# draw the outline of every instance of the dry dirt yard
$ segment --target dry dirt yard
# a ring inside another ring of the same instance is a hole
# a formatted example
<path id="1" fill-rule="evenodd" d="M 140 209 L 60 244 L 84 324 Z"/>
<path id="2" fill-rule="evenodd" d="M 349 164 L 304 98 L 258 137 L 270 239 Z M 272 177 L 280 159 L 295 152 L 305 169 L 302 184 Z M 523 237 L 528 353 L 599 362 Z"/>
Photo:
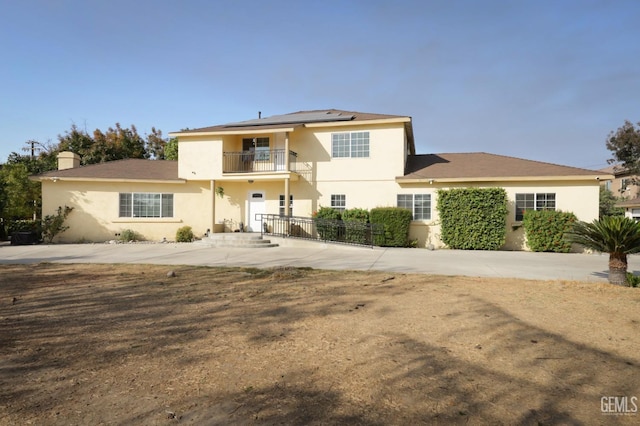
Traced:
<path id="1" fill-rule="evenodd" d="M 595 283 L 493 279 L 298 269 L 258 269 L 116 265 L 37 264 L 0 266 L 0 424 L 78 425 L 265 424 L 353 424 L 372 425 L 445 424 L 638 424 L 640 414 L 603 415 L 601 397 L 628 397 L 627 411 L 632 411 L 631 397 L 640 397 L 640 290 Z"/>

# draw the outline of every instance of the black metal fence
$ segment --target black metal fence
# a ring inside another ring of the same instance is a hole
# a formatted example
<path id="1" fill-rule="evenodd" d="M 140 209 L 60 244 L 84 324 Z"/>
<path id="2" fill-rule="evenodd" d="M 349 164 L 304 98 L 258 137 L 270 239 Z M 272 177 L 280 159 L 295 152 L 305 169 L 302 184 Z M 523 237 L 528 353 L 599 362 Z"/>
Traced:
<path id="1" fill-rule="evenodd" d="M 285 171 L 286 167 L 286 150 L 282 149 L 274 150 L 262 150 L 235 152 L 223 152 L 223 173 L 241 173 L 262 172 Z M 296 171 L 296 165 L 297 153 L 289 150 L 289 171 Z"/>
<path id="2" fill-rule="evenodd" d="M 292 216 L 287 216 L 271 214 L 257 214 L 256 219 L 261 221 L 261 234 L 309 240 L 315 240 L 347 244 L 368 246 L 381 245 L 384 239 L 384 230 L 381 225 L 354 221 L 348 221 Z"/>

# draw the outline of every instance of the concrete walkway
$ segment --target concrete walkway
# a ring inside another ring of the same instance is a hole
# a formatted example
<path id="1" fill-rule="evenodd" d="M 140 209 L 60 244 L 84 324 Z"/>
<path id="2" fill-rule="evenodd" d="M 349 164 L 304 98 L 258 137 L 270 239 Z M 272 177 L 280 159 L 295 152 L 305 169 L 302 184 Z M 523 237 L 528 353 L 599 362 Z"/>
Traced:
<path id="1" fill-rule="evenodd" d="M 435 250 L 398 248 L 367 248 L 317 243 L 300 244 L 290 243 L 274 248 L 253 249 L 235 248 L 211 248 L 195 243 L 139 244 L 75 244 L 18 246 L 0 245 L 0 264 L 27 264 L 43 262 L 68 263 L 123 263 L 146 264 L 256 267 L 263 268 L 282 266 L 311 267 L 316 269 L 380 271 L 487 277 L 520 278 L 542 280 L 556 279 L 607 282 L 608 254 L 568 254 L 490 251 Z M 629 271 L 640 273 L 640 256 L 629 256 Z"/>

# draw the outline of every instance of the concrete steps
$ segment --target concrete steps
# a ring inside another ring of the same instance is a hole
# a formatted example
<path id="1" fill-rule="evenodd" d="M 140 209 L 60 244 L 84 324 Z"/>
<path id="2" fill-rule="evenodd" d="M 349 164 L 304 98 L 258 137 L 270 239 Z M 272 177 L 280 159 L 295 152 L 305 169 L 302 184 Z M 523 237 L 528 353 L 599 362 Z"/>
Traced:
<path id="1" fill-rule="evenodd" d="M 208 247 L 249 248 L 262 248 L 277 247 L 279 244 L 273 243 L 269 240 L 263 239 L 262 235 L 258 233 L 244 233 L 236 232 L 234 233 L 213 233 L 199 241 L 197 243 Z"/>

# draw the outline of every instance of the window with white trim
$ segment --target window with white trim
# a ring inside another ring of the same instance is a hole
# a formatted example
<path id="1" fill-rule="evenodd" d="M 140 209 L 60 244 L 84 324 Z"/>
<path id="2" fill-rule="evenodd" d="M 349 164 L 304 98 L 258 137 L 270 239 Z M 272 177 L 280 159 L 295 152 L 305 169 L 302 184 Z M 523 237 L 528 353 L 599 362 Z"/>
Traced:
<path id="1" fill-rule="evenodd" d="M 515 215 L 515 221 L 522 221 L 526 210 L 556 210 L 556 193 L 522 193 L 520 194 L 516 194 Z"/>
<path id="2" fill-rule="evenodd" d="M 431 194 L 397 194 L 397 207 L 401 208 L 405 208 L 411 211 L 413 220 L 431 220 Z"/>
<path id="3" fill-rule="evenodd" d="M 281 194 L 280 196 L 279 194 L 279 215 L 281 216 L 285 216 L 285 196 Z M 294 195 L 290 194 L 289 199 L 289 215 L 292 216 L 293 214 L 293 196 Z"/>
<path id="4" fill-rule="evenodd" d="M 332 135 L 332 158 L 364 158 L 369 157 L 369 131 L 364 132 L 356 132 L 334 133 Z"/>
<path id="5" fill-rule="evenodd" d="M 332 194 L 331 197 L 331 207 L 341 212 L 343 212 L 346 208 L 346 195 L 342 194 Z"/>
<path id="6" fill-rule="evenodd" d="M 119 193 L 119 217 L 150 218 L 158 218 L 173 217 L 173 194 L 162 193 Z"/>

